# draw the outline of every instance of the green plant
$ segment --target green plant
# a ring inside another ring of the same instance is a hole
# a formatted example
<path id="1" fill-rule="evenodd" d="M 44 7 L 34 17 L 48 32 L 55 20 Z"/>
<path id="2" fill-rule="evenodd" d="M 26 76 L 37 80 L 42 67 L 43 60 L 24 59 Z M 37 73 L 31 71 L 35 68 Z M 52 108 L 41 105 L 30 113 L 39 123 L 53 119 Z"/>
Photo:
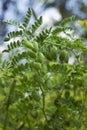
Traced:
<path id="1" fill-rule="evenodd" d="M 86 47 L 83 43 L 82 39 L 73 36 L 76 36 L 74 29 L 70 27 L 72 22 L 73 22 L 74 18 L 73 16 L 64 20 L 57 28 L 53 29 L 52 28 L 43 30 L 36 36 L 35 33 L 42 23 L 42 17 L 36 20 L 32 26 L 28 27 L 29 20 L 32 14 L 32 10 L 28 9 L 27 13 L 24 19 L 23 24 L 20 24 L 14 21 L 3 21 L 8 24 L 15 25 L 18 30 L 9 33 L 5 39 L 5 41 L 9 41 L 9 45 L 7 45 L 7 49 L 4 50 L 3 53 L 8 53 L 9 57 L 5 60 L 1 62 L 0 71 L 0 104 L 1 102 L 0 109 L 0 127 L 4 130 L 86 130 L 87 126 L 87 117 L 86 119 L 87 111 L 87 83 L 86 78 L 87 80 L 87 68 L 83 61 L 82 54 L 83 52 L 87 51 Z M 72 65 L 69 62 L 71 56 L 73 56 L 75 61 Z M 65 33 L 67 37 L 61 37 L 60 35 L 61 31 Z M 72 35 L 66 32 L 72 30 Z"/>

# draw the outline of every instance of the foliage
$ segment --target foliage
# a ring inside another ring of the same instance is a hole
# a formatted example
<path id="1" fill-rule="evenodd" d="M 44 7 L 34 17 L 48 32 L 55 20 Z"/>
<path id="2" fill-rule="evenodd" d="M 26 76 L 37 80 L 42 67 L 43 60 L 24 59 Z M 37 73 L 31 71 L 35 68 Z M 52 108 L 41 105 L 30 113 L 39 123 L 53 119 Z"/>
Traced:
<path id="1" fill-rule="evenodd" d="M 87 47 L 83 43 L 82 39 L 75 37 L 75 31 L 71 26 L 73 18 L 72 17 L 63 21 L 58 27 L 54 29 L 50 28 L 42 31 L 36 37 L 35 33 L 40 26 L 42 22 L 42 17 L 36 20 L 30 28 L 28 25 L 28 21 L 32 14 L 32 9 L 29 9 L 25 17 L 22 26 L 20 23 L 9 21 L 5 21 L 5 23 L 16 25 L 17 23 L 18 30 L 9 33 L 5 39 L 5 41 L 9 41 L 9 45 L 7 45 L 7 49 L 4 50 L 3 53 L 8 53 L 9 57 L 5 60 L 0 62 L 0 122 L 0 128 L 4 130 L 86 130 L 87 126 L 87 79 L 87 67 L 84 63 L 83 56 L 82 58 L 82 53 L 87 51 Z M 74 61 L 71 65 L 70 60 L 72 56 L 74 59 Z M 61 32 L 65 34 L 65 37 L 61 36 Z M 69 30 L 72 33 L 68 33 Z"/>
<path id="2" fill-rule="evenodd" d="M 84 37 L 86 40 L 87 36 L 87 20 L 85 19 L 83 20 L 78 20 L 77 24 L 80 29 L 78 29 L 82 31 L 80 31 L 81 33 L 81 37 Z"/>
<path id="3" fill-rule="evenodd" d="M 87 26 L 87 20 L 86 19 L 84 20 L 80 20 L 79 19 L 78 24 L 82 25 Z"/>

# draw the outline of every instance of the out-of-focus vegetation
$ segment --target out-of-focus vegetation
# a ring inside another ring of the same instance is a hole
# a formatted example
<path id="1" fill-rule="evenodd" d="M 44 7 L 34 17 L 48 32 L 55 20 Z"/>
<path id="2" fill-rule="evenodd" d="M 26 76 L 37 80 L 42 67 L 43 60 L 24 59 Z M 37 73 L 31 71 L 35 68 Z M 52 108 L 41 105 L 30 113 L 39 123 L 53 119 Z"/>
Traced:
<path id="1" fill-rule="evenodd" d="M 0 130 L 86 130 L 87 128 L 87 66 L 87 19 L 87 0 L 21 0 L 0 0 L 0 44 L 3 44 L 3 39 L 5 36 L 5 39 L 3 47 L 7 47 L 0 55 L 0 118 Z M 43 21 L 49 22 L 46 24 L 44 24 L 45 29 L 39 30 L 37 34 L 37 29 L 39 29 L 42 23 L 42 17 L 37 18 L 43 14 Z M 52 13 L 49 14 L 48 10 L 57 12 L 59 14 L 57 18 L 49 17 Z M 28 10 L 26 17 L 24 17 L 28 7 L 32 7 L 32 11 Z M 74 13 L 76 17 L 75 22 L 73 17 L 68 18 L 70 16 Z M 67 18 L 64 21 L 60 22 L 63 18 Z M 50 28 L 51 26 L 56 26 L 56 28 Z M 4 23 L 7 23 L 12 26 L 8 26 Z M 16 26 L 15 31 L 12 25 Z M 7 36 L 4 35 L 10 30 Z M 3 21 L 7 19 L 12 21 Z M 20 21 L 20 23 L 15 21 L 15 20 Z M 49 29 L 48 30 L 46 25 L 48 25 Z M 81 39 L 82 36 L 85 39 Z M 33 15 L 31 18 L 31 13 Z M 31 20 L 29 21 L 30 16 Z M 34 24 L 34 20 L 36 20 Z M 30 24 L 27 23 L 30 22 Z"/>
<path id="2" fill-rule="evenodd" d="M 0 63 L 0 122 L 0 129 L 7 130 L 86 130 L 87 128 L 87 71 L 87 67 L 84 63 L 83 59 L 82 54 L 87 51 L 87 47 L 84 44 L 82 39 L 76 36 L 75 29 L 71 25 L 73 26 L 74 16 L 68 18 L 64 20 L 60 23 L 58 27 L 54 28 L 44 29 L 36 36 L 35 33 L 42 23 L 42 16 L 34 22 L 32 26 L 28 26 L 32 13 L 32 9 L 29 9 L 24 19 L 23 24 L 13 21 L 3 21 L 6 23 L 17 26 L 17 30 L 9 32 L 4 41 L 9 43 L 6 49 L 2 52 L 8 54 L 8 58 Z M 74 59 L 73 63 L 69 62 L 72 56 Z M 64 37 L 60 34 L 64 33 Z"/>

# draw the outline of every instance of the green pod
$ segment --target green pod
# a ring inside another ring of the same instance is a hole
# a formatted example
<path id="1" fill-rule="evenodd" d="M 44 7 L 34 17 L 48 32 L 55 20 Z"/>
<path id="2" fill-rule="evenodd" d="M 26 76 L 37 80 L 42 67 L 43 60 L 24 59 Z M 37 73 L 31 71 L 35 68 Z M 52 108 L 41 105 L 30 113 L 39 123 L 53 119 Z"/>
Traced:
<path id="1" fill-rule="evenodd" d="M 53 46 L 50 51 L 50 54 L 52 59 L 56 59 L 57 55 L 57 47 L 55 46 Z"/>
<path id="2" fill-rule="evenodd" d="M 45 64 L 42 65 L 41 73 L 46 74 L 47 72 L 47 65 Z"/>
<path id="3" fill-rule="evenodd" d="M 29 56 L 32 58 L 36 58 L 36 53 L 33 51 L 29 49 L 28 52 Z"/>
<path id="4" fill-rule="evenodd" d="M 39 52 L 38 55 L 38 61 L 40 62 L 44 62 L 45 61 L 45 57 L 43 53 Z"/>
<path id="5" fill-rule="evenodd" d="M 38 43 L 37 42 L 33 42 L 33 49 L 36 53 L 38 50 Z"/>
<path id="6" fill-rule="evenodd" d="M 33 65 L 33 67 L 37 70 L 41 69 L 41 64 L 37 62 L 34 62 Z"/>
<path id="7" fill-rule="evenodd" d="M 69 57 L 69 55 L 67 51 L 66 50 L 62 50 L 60 53 L 59 58 L 60 62 L 63 63 L 68 63 Z"/>
<path id="8" fill-rule="evenodd" d="M 28 41 L 29 40 L 24 40 L 23 42 L 24 46 L 30 49 L 33 49 L 33 44 Z"/>
<path id="9" fill-rule="evenodd" d="M 52 60 L 52 58 L 49 50 L 46 50 L 46 54 L 45 52 L 46 57 L 48 60 Z"/>

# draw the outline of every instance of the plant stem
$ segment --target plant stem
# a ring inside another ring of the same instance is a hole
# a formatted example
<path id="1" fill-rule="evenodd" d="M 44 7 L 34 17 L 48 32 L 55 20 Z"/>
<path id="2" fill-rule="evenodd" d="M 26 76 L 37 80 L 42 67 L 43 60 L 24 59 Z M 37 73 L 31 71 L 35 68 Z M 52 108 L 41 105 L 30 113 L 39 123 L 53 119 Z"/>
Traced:
<path id="1" fill-rule="evenodd" d="M 43 103 L 43 108 L 42 109 L 46 122 L 48 122 L 48 121 L 45 111 L 45 95 L 43 90 L 41 86 L 40 87 L 41 91 L 42 91 Z"/>
<path id="2" fill-rule="evenodd" d="M 6 130 L 8 117 L 8 110 L 10 105 L 11 97 L 12 94 L 14 90 L 15 84 L 16 86 L 16 81 L 14 80 L 11 85 L 8 96 L 8 99 L 6 105 L 7 103 L 6 109 L 6 113 L 4 122 L 3 129 L 4 130 Z"/>

